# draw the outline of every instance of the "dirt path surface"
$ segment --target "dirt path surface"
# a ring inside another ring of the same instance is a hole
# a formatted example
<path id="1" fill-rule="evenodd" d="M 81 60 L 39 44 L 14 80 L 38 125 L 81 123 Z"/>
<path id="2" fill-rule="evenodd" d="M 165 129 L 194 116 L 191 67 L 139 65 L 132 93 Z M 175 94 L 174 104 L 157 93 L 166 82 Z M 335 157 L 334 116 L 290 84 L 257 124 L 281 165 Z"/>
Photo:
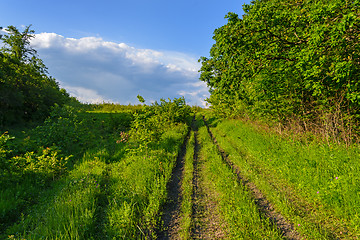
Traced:
<path id="1" fill-rule="evenodd" d="M 275 210 L 272 205 L 255 185 L 255 184 L 251 182 L 242 175 L 240 170 L 230 160 L 224 150 L 220 147 L 212 133 L 207 123 L 205 118 L 203 118 L 209 134 L 213 140 L 214 143 L 217 147 L 222 156 L 223 160 L 236 174 L 239 182 L 246 187 L 251 194 L 254 199 L 256 205 L 257 205 L 258 209 L 265 217 L 269 218 L 272 223 L 277 226 L 277 228 L 281 230 L 285 239 L 299 240 L 302 239 L 301 235 L 297 232 L 291 224 L 287 221 L 285 217 Z"/>
<path id="2" fill-rule="evenodd" d="M 205 160 L 199 158 L 200 147 L 197 137 L 197 128 L 195 122 L 192 123 L 192 130 L 194 133 L 195 141 L 193 161 L 194 166 L 193 181 L 192 180 L 193 190 L 192 200 L 193 204 L 192 211 L 193 226 L 191 230 L 191 239 L 224 239 L 226 235 L 224 231 L 224 227 L 222 222 L 219 218 L 217 212 L 217 203 L 211 200 L 210 194 L 214 194 L 208 185 L 207 187 L 202 179 L 204 177 L 201 173 L 203 166 L 200 162 Z M 181 217 L 180 214 L 182 198 L 181 192 L 181 188 L 184 171 L 184 164 L 186 152 L 186 146 L 188 143 L 188 137 L 187 137 L 178 156 L 176 165 L 173 171 L 172 177 L 168 185 L 168 197 L 167 202 L 163 209 L 162 222 L 163 220 L 163 228 L 158 234 L 158 239 L 166 240 L 167 239 L 181 239 L 179 234 Z"/>
<path id="3" fill-rule="evenodd" d="M 217 203 L 211 200 L 210 196 L 211 192 L 210 188 L 203 183 L 205 182 L 201 179 L 204 177 L 201 173 L 203 166 L 201 163 L 202 159 L 199 158 L 200 146 L 198 142 L 197 135 L 197 131 L 196 127 L 193 127 L 195 135 L 195 143 L 194 166 L 194 173 L 193 184 L 194 188 L 193 197 L 193 209 L 194 227 L 192 230 L 192 239 L 224 239 L 226 235 L 224 231 L 224 225 L 218 216 L 217 211 Z"/>
<path id="4" fill-rule="evenodd" d="M 181 193 L 181 181 L 183 178 L 184 164 L 186 152 L 186 146 L 188 143 L 189 137 L 189 133 L 181 148 L 179 155 L 178 155 L 176 164 L 172 174 L 171 180 L 169 182 L 167 187 L 168 191 L 168 196 L 167 203 L 164 207 L 163 211 L 162 220 L 164 224 L 164 228 L 158 235 L 158 239 L 181 239 L 178 235 L 179 229 L 180 220 L 181 198 L 182 200 Z"/>
<path id="5" fill-rule="evenodd" d="M 206 166 L 203 163 L 207 160 L 201 158 L 201 147 L 198 141 L 196 122 L 193 122 L 191 131 L 194 132 L 195 141 L 193 161 L 194 166 L 193 181 L 192 212 L 193 226 L 191 230 L 191 239 L 227 239 L 226 227 L 226 223 L 221 219 L 217 209 L 217 203 L 213 200 L 216 193 L 209 184 L 209 181 L 204 180 L 206 177 L 203 170 Z M 184 171 L 184 166 L 186 151 L 186 147 L 189 141 L 189 133 L 184 143 L 178 156 L 176 165 L 173 171 L 173 175 L 168 185 L 168 199 L 166 204 L 163 209 L 162 220 L 164 224 L 163 229 L 158 234 L 158 239 L 181 239 L 179 234 L 181 218 L 180 214 L 182 198 L 181 193 L 181 188 Z M 243 177 L 239 169 L 229 159 L 224 151 L 218 144 L 204 117 L 204 121 L 210 136 L 217 147 L 225 163 L 236 173 L 239 183 L 245 186 L 251 194 L 259 211 L 264 217 L 269 218 L 272 223 L 281 231 L 285 239 L 302 239 L 300 235 L 288 221 L 279 213 L 274 209 L 272 205 L 254 184 L 247 179 Z"/>

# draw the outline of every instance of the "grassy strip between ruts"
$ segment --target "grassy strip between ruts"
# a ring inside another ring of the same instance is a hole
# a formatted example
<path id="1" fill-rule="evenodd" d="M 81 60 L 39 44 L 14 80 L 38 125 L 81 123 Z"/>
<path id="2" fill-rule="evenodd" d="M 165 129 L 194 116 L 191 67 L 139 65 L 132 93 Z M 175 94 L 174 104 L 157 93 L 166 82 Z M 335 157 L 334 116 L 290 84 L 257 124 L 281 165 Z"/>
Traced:
<path id="1" fill-rule="evenodd" d="M 192 219 L 192 209 L 193 205 L 192 201 L 193 191 L 193 182 L 194 163 L 193 165 L 195 150 L 195 146 L 194 131 L 191 131 L 188 143 L 186 147 L 186 151 L 184 167 L 184 173 L 181 187 L 182 191 L 181 216 L 180 214 L 181 221 L 180 224 L 180 229 L 179 233 L 180 239 L 190 239 L 191 233 L 191 227 L 193 222 Z"/>
<path id="2" fill-rule="evenodd" d="M 221 217 L 226 224 L 226 237 L 232 239 L 282 239 L 281 234 L 278 229 L 270 224 L 269 220 L 259 215 L 259 213 L 255 204 L 250 195 L 238 181 L 236 176 L 223 161 L 215 145 L 213 143 L 202 121 L 199 130 L 199 142 L 201 145 L 200 155 L 201 173 L 202 179 L 210 192 L 210 196 L 218 203 L 218 209 Z"/>
<path id="3" fill-rule="evenodd" d="M 213 123 L 212 131 L 220 146 L 229 154 L 229 158 L 240 168 L 245 177 L 253 181 L 256 185 L 283 215 L 289 218 L 299 232 L 311 239 L 324 239 L 339 238 L 356 239 L 359 235 L 359 205 L 360 199 L 359 194 L 359 149 L 346 149 L 339 146 L 332 146 L 315 143 L 308 145 L 299 142 L 286 140 L 276 135 L 257 131 L 252 126 L 238 120 L 226 120 Z"/>

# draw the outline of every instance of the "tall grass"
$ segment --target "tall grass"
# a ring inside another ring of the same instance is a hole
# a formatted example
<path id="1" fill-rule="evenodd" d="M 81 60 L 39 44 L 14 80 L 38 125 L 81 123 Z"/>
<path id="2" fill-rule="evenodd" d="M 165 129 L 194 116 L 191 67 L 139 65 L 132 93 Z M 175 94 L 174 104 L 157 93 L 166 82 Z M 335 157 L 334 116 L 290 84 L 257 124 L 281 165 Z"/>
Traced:
<path id="1" fill-rule="evenodd" d="M 17 211 L 16 214 L 20 220 L 14 224 L 2 225 L 6 230 L 0 233 L 1 237 L 13 239 L 134 239 L 155 237 L 155 229 L 160 228 L 160 210 L 167 198 L 166 185 L 170 178 L 181 145 L 188 131 L 188 125 L 185 123 L 191 114 L 190 107 L 186 106 L 184 100 L 180 99 L 168 103 L 162 99 L 161 104 L 145 107 L 136 113 L 134 119 L 130 113 L 108 113 L 100 112 L 92 113 L 78 112 L 70 107 L 62 109 L 57 108 L 43 126 L 36 128 L 35 140 L 29 142 L 26 146 L 51 145 L 56 145 L 68 154 L 78 151 L 67 166 L 67 172 L 60 175 L 54 181 L 40 189 L 38 185 L 31 184 L 30 192 L 39 193 L 37 199 L 32 205 L 26 206 L 26 211 Z M 0 204 L 8 209 L 1 216 L 3 220 L 13 210 L 22 204 L 10 204 L 9 196 L 20 189 L 22 195 L 25 188 L 16 188 L 11 185 L 11 191 L 0 198 Z M 5 155 L 5 163 L 13 167 Z M 38 157 L 30 160 L 35 162 Z"/>
<path id="2" fill-rule="evenodd" d="M 28 215 L 32 205 L 39 209 L 38 203 L 42 201 L 43 196 L 59 194 L 53 189 L 57 181 L 68 174 L 67 171 L 71 171 L 76 164 L 80 161 L 85 161 L 82 156 L 87 150 L 96 151 L 99 149 L 108 149 L 108 151 L 113 152 L 118 148 L 116 155 L 124 156 L 123 143 L 117 144 L 116 142 L 120 137 L 119 133 L 125 131 L 129 128 L 132 117 L 129 113 L 117 113 L 112 115 L 103 113 L 82 113 L 70 107 L 54 107 L 50 117 L 41 125 L 32 129 L 28 129 L 20 134 L 16 134 L 16 138 L 0 143 L 0 165 L 5 166 L 0 171 L 0 235 L 2 236 L 7 228 L 19 220 L 22 215 Z M 106 161 L 111 163 L 112 159 L 108 157 Z M 70 154 L 75 155 L 69 159 Z"/>
<path id="3" fill-rule="evenodd" d="M 199 142 L 201 145 L 200 156 L 201 158 L 200 162 L 202 171 L 201 175 L 204 182 L 209 186 L 209 190 L 214 201 L 218 203 L 220 215 L 226 223 L 228 238 L 233 239 L 282 239 L 280 232 L 275 227 L 270 224 L 269 220 L 259 214 L 259 212 L 252 198 L 243 185 L 238 182 L 236 174 L 224 163 L 221 156 L 209 135 L 205 126 L 199 128 Z"/>
<path id="4" fill-rule="evenodd" d="M 90 236 L 92 232 L 97 204 L 97 197 L 101 192 L 101 188 L 105 187 L 100 184 L 106 170 L 106 165 L 104 160 L 92 154 L 85 154 L 84 158 L 81 163 L 72 170 L 67 177 L 58 182 L 52 191 L 43 196 L 39 204 L 34 205 L 27 215 L 18 223 L 7 230 L 8 235 L 21 238 L 30 239 L 83 239 Z"/>
<path id="5" fill-rule="evenodd" d="M 117 151 L 111 154 L 105 149 L 88 151 L 66 178 L 60 180 L 49 194 L 43 196 L 40 203 L 35 205 L 27 216 L 7 230 L 7 235 L 15 238 L 36 239 L 88 239 L 92 238 L 111 239 L 128 239 L 154 237 L 156 228 L 160 222 L 160 207 L 166 200 L 166 185 L 170 178 L 177 155 L 187 131 L 186 125 L 179 125 L 166 132 L 158 149 L 148 149 L 147 154 L 140 153 L 119 154 L 120 159 L 115 159 Z M 99 197 L 105 194 L 106 203 L 100 204 Z M 118 151 L 124 151 L 120 147 Z M 105 213 L 102 217 L 101 212 Z"/>
<path id="6" fill-rule="evenodd" d="M 116 163 L 112 166 L 111 177 L 112 180 L 110 202 L 107 217 L 108 220 L 107 231 L 110 237 L 118 239 L 136 239 L 140 238 L 155 237 L 155 230 L 160 223 L 160 211 L 161 205 L 165 202 L 167 197 L 166 186 L 171 176 L 178 152 L 185 136 L 187 132 L 187 125 L 180 125 L 166 132 L 158 146 L 163 146 L 157 149 L 148 149 L 146 153 L 134 154 L 130 155 L 122 162 Z"/>
<path id="7" fill-rule="evenodd" d="M 212 130 L 219 143 L 230 156 L 234 163 L 240 167 L 244 174 L 257 184 L 257 185 L 282 213 L 291 219 L 298 231 L 302 232 L 305 236 L 315 239 L 340 238 L 356 238 L 360 236 L 360 183 L 360 166 L 359 162 L 360 156 L 360 151 L 358 147 L 346 148 L 345 146 L 316 143 L 305 144 L 299 141 L 284 139 L 279 136 L 256 130 L 249 124 L 237 120 L 217 121 Z"/>
<path id="8" fill-rule="evenodd" d="M 38 197 L 39 192 L 44 191 L 42 186 L 31 181 L 32 179 L 27 178 L 24 182 L 12 185 L 13 184 L 7 184 L 3 182 L 2 186 L 0 188 L 0 232 L 4 231 L 7 227 L 19 219 L 19 215 L 30 205 L 37 200 L 37 195 Z"/>

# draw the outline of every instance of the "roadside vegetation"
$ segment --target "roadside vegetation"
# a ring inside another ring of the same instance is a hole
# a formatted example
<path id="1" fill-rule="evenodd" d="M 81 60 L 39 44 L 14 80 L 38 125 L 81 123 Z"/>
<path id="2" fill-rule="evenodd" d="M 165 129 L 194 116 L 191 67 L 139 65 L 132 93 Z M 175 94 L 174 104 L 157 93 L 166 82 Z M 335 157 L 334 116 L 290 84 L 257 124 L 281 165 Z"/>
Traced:
<path id="1" fill-rule="evenodd" d="M 293 222 L 294 226 L 304 237 L 312 239 L 355 239 L 359 237 L 359 195 L 358 174 L 360 170 L 358 162 L 360 155 L 358 147 L 348 147 L 334 143 L 330 145 L 320 142 L 305 143 L 299 140 L 286 138 L 273 132 L 266 131 L 262 128 L 255 128 L 252 123 L 236 120 L 228 120 L 224 121 L 214 120 L 211 128 L 217 141 L 227 154 L 233 163 L 240 168 L 242 174 L 256 185 L 284 216 Z"/>
<path id="2" fill-rule="evenodd" d="M 3 163 L 8 165 L 1 174 L 2 187 L 1 191 L 2 227 L 3 237 L 33 239 L 45 238 L 56 239 L 119 238 L 147 238 L 155 235 L 155 228 L 159 226 L 160 210 L 167 197 L 166 185 L 171 177 L 173 167 L 181 145 L 188 132 L 192 111 L 185 103 L 184 99 L 176 99 L 167 101 L 163 100 L 150 106 L 144 106 L 139 110 L 134 109 L 130 117 L 127 113 L 79 112 L 69 108 L 54 108 L 48 119 L 41 125 L 30 131 L 28 143 L 24 140 L 23 152 L 12 144 L 12 137 L 6 134 L 2 136 Z M 43 145 L 44 150 L 34 154 L 28 148 Z"/>

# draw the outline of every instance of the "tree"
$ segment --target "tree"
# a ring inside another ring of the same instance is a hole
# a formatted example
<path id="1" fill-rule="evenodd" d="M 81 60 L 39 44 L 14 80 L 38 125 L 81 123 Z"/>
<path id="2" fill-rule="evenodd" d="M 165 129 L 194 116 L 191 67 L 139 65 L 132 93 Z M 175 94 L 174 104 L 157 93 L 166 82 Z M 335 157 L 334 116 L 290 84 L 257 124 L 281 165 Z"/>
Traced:
<path id="1" fill-rule="evenodd" d="M 66 91 L 61 90 L 55 79 L 47 75 L 47 70 L 42 60 L 37 57 L 37 51 L 30 46 L 30 41 L 34 36 L 34 31 L 30 29 L 30 25 L 21 33 L 15 26 L 10 26 L 6 29 L 9 34 L 1 38 L 5 46 L 1 49 L 0 60 L 0 125 L 16 123 L 23 121 L 41 120 L 48 116 L 51 107 L 56 103 L 62 105 L 70 99 Z"/>
<path id="2" fill-rule="evenodd" d="M 243 6 L 245 14 L 241 18 L 232 12 L 227 15 L 228 23 L 214 31 L 214 38 L 216 42 L 210 50 L 210 58 L 200 58 L 202 64 L 200 80 L 206 82 L 211 89 L 211 95 L 209 100 L 213 108 L 223 112 L 227 115 L 246 114 L 267 119 L 273 119 L 284 124 L 295 120 L 301 123 L 306 128 L 308 122 L 322 127 L 332 125 L 338 129 L 337 133 L 344 132 L 344 130 L 360 120 L 360 86 L 358 80 L 360 76 L 359 36 L 360 32 L 360 1 L 346 0 L 317 1 L 309 0 L 257 0 Z"/>
<path id="3" fill-rule="evenodd" d="M 13 56 L 20 61 L 25 62 L 25 61 L 29 61 L 32 57 L 36 57 L 37 51 L 30 46 L 30 40 L 35 37 L 34 36 L 35 31 L 30 29 L 31 25 L 28 25 L 22 33 L 15 27 L 13 26 L 8 26 L 6 30 L 8 33 L 8 35 L 3 36 L 3 41 L 5 45 L 2 49 L 3 52 L 8 53 L 12 56 Z"/>

